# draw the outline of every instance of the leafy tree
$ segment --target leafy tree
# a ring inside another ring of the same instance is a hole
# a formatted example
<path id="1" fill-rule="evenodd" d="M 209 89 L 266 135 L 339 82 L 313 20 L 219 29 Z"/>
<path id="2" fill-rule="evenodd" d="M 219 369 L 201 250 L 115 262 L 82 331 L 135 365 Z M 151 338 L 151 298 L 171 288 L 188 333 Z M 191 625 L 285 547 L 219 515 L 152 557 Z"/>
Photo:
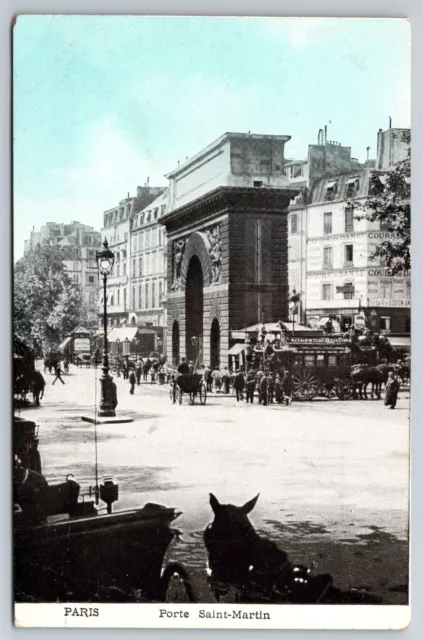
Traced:
<path id="1" fill-rule="evenodd" d="M 45 242 L 29 252 L 15 265 L 14 282 L 14 325 L 15 333 L 30 342 L 42 343 L 47 350 L 59 343 L 65 335 L 78 325 L 86 322 L 86 313 L 80 288 L 71 281 L 63 262 L 65 256 L 62 248 Z"/>
<path id="2" fill-rule="evenodd" d="M 385 230 L 393 235 L 377 245 L 375 252 L 370 258 L 379 257 L 383 259 L 387 267 L 393 275 L 411 268 L 411 171 L 410 132 L 404 132 L 402 139 L 408 146 L 408 153 L 406 158 L 396 164 L 391 171 L 376 171 L 372 173 L 370 181 L 370 195 L 364 203 L 358 203 L 354 200 L 350 200 L 346 205 L 359 212 L 355 219 L 366 219 L 372 222 L 379 221 Z"/>

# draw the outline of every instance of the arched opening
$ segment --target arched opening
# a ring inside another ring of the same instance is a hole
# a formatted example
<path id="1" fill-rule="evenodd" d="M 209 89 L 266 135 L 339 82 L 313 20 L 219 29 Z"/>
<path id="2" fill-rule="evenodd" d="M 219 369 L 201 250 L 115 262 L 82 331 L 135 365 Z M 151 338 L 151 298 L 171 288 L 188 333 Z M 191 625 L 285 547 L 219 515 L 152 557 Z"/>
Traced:
<path id="1" fill-rule="evenodd" d="M 172 361 L 173 365 L 178 365 L 180 361 L 180 336 L 179 323 L 175 320 L 172 326 Z"/>
<path id="2" fill-rule="evenodd" d="M 200 260 L 197 255 L 193 255 L 190 260 L 187 271 L 186 280 L 186 353 L 188 361 L 196 361 L 202 344 L 203 320 L 203 272 Z M 193 337 L 197 338 L 196 344 L 193 344 Z"/>
<path id="3" fill-rule="evenodd" d="M 210 337 L 210 365 L 212 369 L 220 366 L 220 325 L 218 319 L 214 318 L 211 326 Z"/>

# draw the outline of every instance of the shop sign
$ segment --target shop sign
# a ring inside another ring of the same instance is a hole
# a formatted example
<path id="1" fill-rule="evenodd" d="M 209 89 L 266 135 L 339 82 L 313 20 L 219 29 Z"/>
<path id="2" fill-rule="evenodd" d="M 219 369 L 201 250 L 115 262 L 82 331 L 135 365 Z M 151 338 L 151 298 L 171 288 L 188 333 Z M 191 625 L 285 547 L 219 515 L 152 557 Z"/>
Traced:
<path id="1" fill-rule="evenodd" d="M 306 343 L 321 344 L 345 344 L 349 343 L 349 338 L 339 337 L 324 336 L 318 337 L 299 337 L 291 336 L 289 339 L 289 343 L 293 343 L 302 344 Z"/>
<path id="2" fill-rule="evenodd" d="M 75 338 L 74 341 L 74 351 L 77 352 L 82 352 L 89 353 L 90 351 L 90 339 L 88 338 Z"/>
<path id="3" fill-rule="evenodd" d="M 377 299 L 371 301 L 372 306 L 379 307 L 388 307 L 405 308 L 409 308 L 411 305 L 411 299 Z"/>

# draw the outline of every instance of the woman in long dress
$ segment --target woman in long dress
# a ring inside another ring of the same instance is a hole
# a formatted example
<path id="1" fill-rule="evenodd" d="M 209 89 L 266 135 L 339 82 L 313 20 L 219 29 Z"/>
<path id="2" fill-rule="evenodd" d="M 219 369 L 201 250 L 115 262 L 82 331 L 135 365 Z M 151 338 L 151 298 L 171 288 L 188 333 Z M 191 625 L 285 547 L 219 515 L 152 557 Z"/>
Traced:
<path id="1" fill-rule="evenodd" d="M 384 405 L 390 407 L 390 409 L 395 409 L 398 397 L 398 393 L 400 388 L 400 384 L 396 375 L 392 372 L 390 372 L 388 378 L 386 386 L 385 397 Z"/>

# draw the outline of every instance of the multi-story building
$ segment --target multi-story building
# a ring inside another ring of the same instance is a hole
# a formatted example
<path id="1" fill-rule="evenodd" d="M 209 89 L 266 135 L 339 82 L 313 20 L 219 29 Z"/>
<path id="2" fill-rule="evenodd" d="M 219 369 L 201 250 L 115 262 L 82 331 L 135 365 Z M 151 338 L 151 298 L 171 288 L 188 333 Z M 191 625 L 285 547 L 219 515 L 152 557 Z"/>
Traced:
<path id="1" fill-rule="evenodd" d="M 336 316 L 342 329 L 354 323 L 366 323 L 375 330 L 396 333 L 410 333 L 410 273 L 405 273 L 392 277 L 381 261 L 373 258 L 376 246 L 389 236 L 389 232 L 377 221 L 357 220 L 354 211 L 347 206 L 347 202 L 353 198 L 363 202 L 369 195 L 370 179 L 375 166 L 389 171 L 394 164 L 406 156 L 402 139 L 403 130 L 389 130 L 378 134 L 378 156 L 376 161 L 367 161 L 365 165 L 350 166 L 349 170 L 341 170 L 322 176 L 307 178 L 301 194 L 291 203 L 289 219 L 290 275 L 290 285 L 300 292 L 303 305 L 303 315 L 312 326 L 324 323 L 329 315 Z M 391 138 L 397 141 L 388 149 Z"/>
<path id="2" fill-rule="evenodd" d="M 96 251 L 100 246 L 101 234 L 92 227 L 74 221 L 69 224 L 49 222 L 41 227 L 39 231 L 32 231 L 29 239 L 25 241 L 25 254 L 39 244 L 46 241 L 62 248 L 64 253 L 64 264 L 69 275 L 73 282 L 81 288 L 87 313 L 88 325 L 95 325 L 97 320 L 98 282 L 98 270 L 95 257 Z"/>
<path id="3" fill-rule="evenodd" d="M 130 273 L 131 283 L 129 313 L 129 322 L 133 325 L 155 327 L 162 340 L 165 321 L 165 299 L 167 267 L 166 260 L 165 229 L 160 223 L 161 217 L 166 213 L 168 198 L 168 189 L 164 188 L 162 194 L 141 211 L 132 215 L 130 235 L 131 241 L 131 269 Z"/>
<path id="4" fill-rule="evenodd" d="M 147 184 L 137 188 L 137 195 L 133 197 L 128 196 L 113 207 L 105 211 L 103 215 L 103 227 L 101 231 L 102 242 L 106 237 L 110 248 L 115 253 L 115 260 L 113 270 L 107 280 L 107 308 L 110 328 L 128 324 L 128 317 L 131 307 L 131 247 L 130 236 L 132 219 L 150 202 L 156 198 L 161 192 L 163 188 L 151 187 Z M 103 292 L 100 285 L 98 312 L 100 326 L 102 322 L 103 306 Z"/>

